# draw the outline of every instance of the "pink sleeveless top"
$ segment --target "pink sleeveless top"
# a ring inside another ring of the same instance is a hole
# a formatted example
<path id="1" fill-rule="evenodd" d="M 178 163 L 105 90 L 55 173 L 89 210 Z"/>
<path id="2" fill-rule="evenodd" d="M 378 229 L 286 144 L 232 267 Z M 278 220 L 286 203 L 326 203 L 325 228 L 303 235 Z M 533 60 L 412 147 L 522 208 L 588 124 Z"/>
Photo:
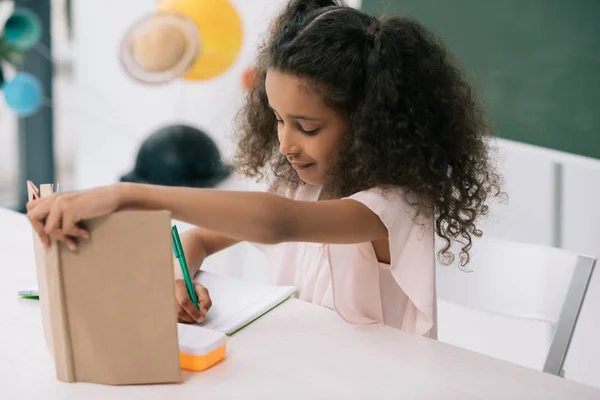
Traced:
<path id="1" fill-rule="evenodd" d="M 296 286 L 298 298 L 333 309 L 347 322 L 357 324 L 380 323 L 436 339 L 436 322 L 435 275 L 433 222 L 429 220 L 418 222 L 413 218 L 414 210 L 403 200 L 401 192 L 384 192 L 376 188 L 359 192 L 346 198 L 361 202 L 377 214 L 388 229 L 391 261 L 389 265 L 378 262 L 371 242 L 345 245 L 290 242 L 273 245 L 254 244 L 268 257 L 270 278 L 274 284 Z M 296 200 L 317 201 L 321 190 L 321 186 L 304 185 L 281 194 Z"/>

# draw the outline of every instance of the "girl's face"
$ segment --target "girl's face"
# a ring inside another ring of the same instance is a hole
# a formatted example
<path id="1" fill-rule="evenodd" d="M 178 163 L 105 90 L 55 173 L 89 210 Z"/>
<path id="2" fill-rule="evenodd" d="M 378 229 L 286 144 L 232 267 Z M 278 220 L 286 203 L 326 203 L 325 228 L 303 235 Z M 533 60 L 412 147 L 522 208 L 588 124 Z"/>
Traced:
<path id="1" fill-rule="evenodd" d="M 306 183 L 316 185 L 323 184 L 326 172 L 339 148 L 342 136 L 346 130 L 346 122 L 336 111 L 326 106 L 321 96 L 304 80 L 298 76 L 269 69 L 266 76 L 266 91 L 270 105 L 276 117 L 280 152 L 286 157 L 298 174 L 300 179 Z"/>

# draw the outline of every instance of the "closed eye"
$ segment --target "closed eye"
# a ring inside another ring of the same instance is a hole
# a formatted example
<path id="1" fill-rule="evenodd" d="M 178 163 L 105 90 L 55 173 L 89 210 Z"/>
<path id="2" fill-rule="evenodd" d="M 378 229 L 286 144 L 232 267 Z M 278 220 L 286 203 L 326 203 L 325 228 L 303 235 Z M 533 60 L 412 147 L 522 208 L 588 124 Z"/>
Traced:
<path id="1" fill-rule="evenodd" d="M 306 135 L 311 136 L 313 136 L 317 134 L 319 130 L 319 128 L 312 130 L 306 130 L 300 126 L 300 130 Z"/>
<path id="2" fill-rule="evenodd" d="M 304 134 L 308 136 L 313 136 L 317 134 L 320 128 L 318 128 L 311 130 L 307 130 L 303 128 L 300 124 L 297 124 L 297 128 Z M 285 122 L 281 119 L 278 119 L 276 116 L 276 124 L 279 125 L 283 125 L 284 123 Z"/>

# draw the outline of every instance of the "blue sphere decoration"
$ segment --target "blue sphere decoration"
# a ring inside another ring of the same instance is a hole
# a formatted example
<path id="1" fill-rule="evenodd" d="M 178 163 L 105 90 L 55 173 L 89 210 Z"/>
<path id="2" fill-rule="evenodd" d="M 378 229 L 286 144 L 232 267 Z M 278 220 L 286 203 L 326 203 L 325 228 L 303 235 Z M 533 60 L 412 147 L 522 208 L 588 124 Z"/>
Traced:
<path id="1" fill-rule="evenodd" d="M 43 96 L 43 90 L 40 81 L 34 75 L 27 73 L 21 72 L 16 74 L 13 79 L 4 84 L 3 89 L 5 100 L 8 106 L 16 112 L 16 114 L 22 117 L 26 117 L 36 113 L 41 104 Z"/>
<path id="2" fill-rule="evenodd" d="M 42 31 L 41 30 L 41 22 L 38 16 L 30 10 L 19 8 L 14 10 L 13 14 L 8 19 L 5 24 L 3 34 L 6 43 L 19 50 L 24 51 L 28 50 L 35 46 L 40 39 Z"/>

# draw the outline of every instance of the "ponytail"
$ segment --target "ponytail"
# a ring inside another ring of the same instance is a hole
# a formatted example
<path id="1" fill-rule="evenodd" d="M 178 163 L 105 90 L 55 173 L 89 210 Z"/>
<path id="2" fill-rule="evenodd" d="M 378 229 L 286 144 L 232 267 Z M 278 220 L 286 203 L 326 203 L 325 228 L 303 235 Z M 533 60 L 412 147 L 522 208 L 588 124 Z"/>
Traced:
<path id="1" fill-rule="evenodd" d="M 378 94 L 382 94 L 382 91 L 394 90 L 397 88 L 390 87 L 389 82 L 384 82 L 379 76 L 385 72 L 384 65 L 384 55 L 385 48 L 382 48 L 383 32 L 385 28 L 384 23 L 374 16 L 371 23 L 367 28 L 366 32 L 368 43 L 366 49 L 365 88 L 366 90 L 364 103 L 368 104 L 374 100 L 371 96 Z"/>

